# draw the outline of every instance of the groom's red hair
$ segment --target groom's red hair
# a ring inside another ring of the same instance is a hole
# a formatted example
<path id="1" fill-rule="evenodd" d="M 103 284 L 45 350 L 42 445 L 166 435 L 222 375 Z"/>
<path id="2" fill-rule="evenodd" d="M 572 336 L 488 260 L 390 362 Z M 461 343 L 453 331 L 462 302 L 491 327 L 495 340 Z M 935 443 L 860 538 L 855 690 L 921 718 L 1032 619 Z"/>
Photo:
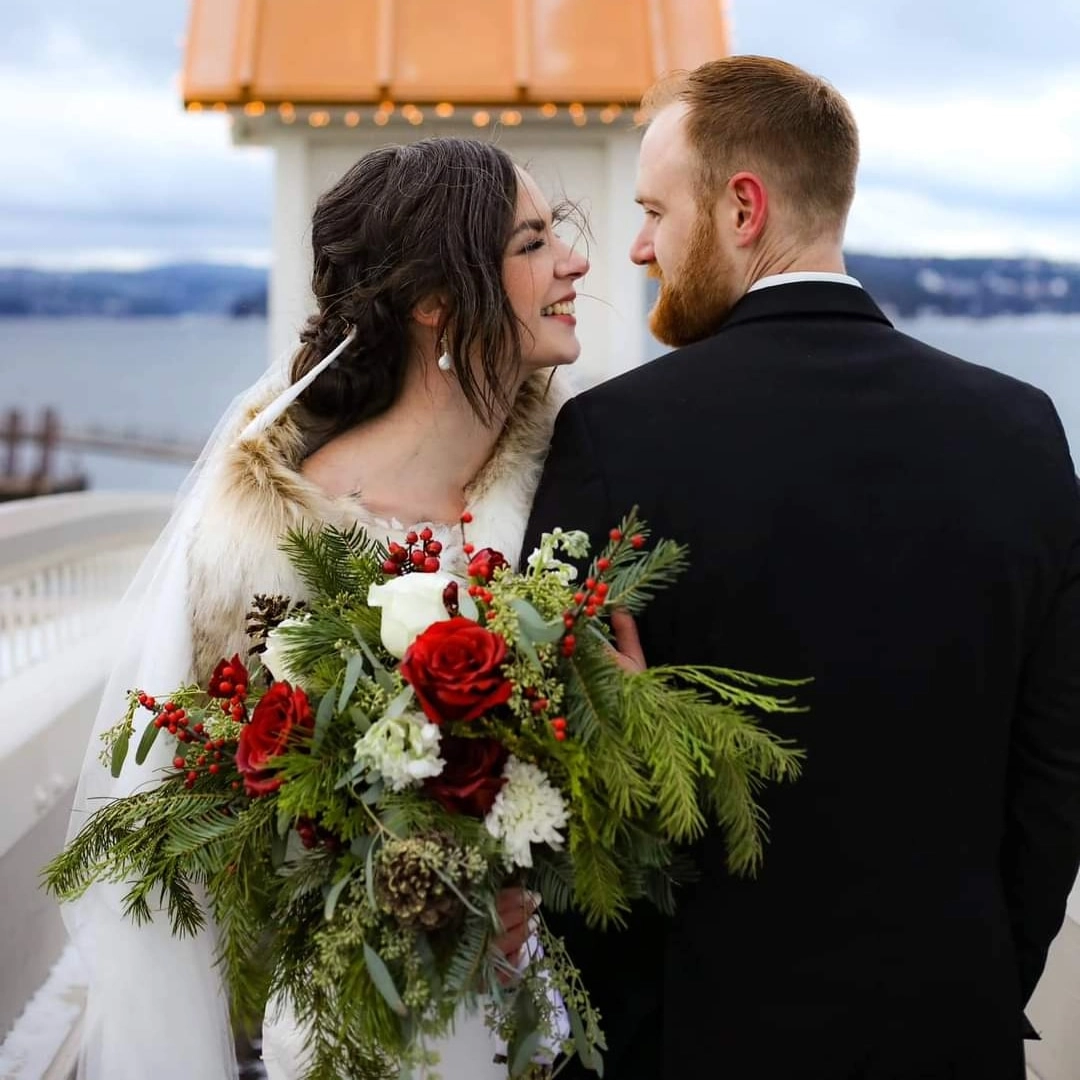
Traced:
<path id="1" fill-rule="evenodd" d="M 687 106 L 686 135 L 698 159 L 700 196 L 703 205 L 710 205 L 732 174 L 744 170 L 759 174 L 769 188 L 787 202 L 812 232 L 842 232 L 853 198 L 859 153 L 857 126 L 847 101 L 828 82 L 780 59 L 745 55 L 710 61 L 691 71 L 675 73 L 650 88 L 641 104 L 647 120 L 667 106 L 680 102 Z"/>

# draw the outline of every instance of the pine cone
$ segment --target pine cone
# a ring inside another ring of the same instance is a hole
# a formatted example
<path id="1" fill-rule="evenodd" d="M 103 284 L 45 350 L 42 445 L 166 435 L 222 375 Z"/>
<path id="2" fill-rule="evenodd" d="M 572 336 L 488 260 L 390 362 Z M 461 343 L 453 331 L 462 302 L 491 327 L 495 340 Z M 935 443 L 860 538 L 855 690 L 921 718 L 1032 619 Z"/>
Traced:
<path id="1" fill-rule="evenodd" d="M 266 636 L 286 618 L 304 609 L 306 605 L 302 600 L 294 605 L 289 597 L 282 595 L 257 594 L 253 599 L 253 608 L 247 614 L 246 634 L 254 641 L 248 651 L 249 655 L 260 654 L 266 650 Z"/>
<path id="2" fill-rule="evenodd" d="M 464 906 L 454 891 L 438 874 L 436 866 L 463 890 L 468 884 L 461 872 L 461 851 L 449 838 L 435 834 L 388 842 L 380 853 L 375 872 L 375 892 L 380 908 L 393 916 L 403 928 L 432 931 L 448 926 L 462 914 Z"/>

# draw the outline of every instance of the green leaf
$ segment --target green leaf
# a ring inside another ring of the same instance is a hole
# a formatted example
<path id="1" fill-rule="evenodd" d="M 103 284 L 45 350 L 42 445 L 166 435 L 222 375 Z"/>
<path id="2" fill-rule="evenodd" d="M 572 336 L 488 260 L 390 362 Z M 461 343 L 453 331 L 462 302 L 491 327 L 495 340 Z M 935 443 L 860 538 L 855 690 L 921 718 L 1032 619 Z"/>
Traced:
<path id="1" fill-rule="evenodd" d="M 383 714 L 383 719 L 392 720 L 402 716 L 414 698 L 414 692 L 412 687 L 407 685 L 389 704 Z"/>
<path id="2" fill-rule="evenodd" d="M 115 778 L 119 777 L 127 754 L 130 739 L 131 729 L 125 726 L 114 745 L 111 760 L 111 775 Z"/>
<path id="3" fill-rule="evenodd" d="M 354 637 L 372 668 L 374 677 L 379 686 L 389 694 L 394 692 L 396 688 L 393 680 L 382 663 L 378 659 L 368 644 L 359 633 L 355 633 Z"/>
<path id="4" fill-rule="evenodd" d="M 332 919 L 339 898 L 343 890 L 349 883 L 351 875 L 347 874 L 328 889 L 325 899 L 324 908 L 324 918 L 328 921 Z"/>
<path id="5" fill-rule="evenodd" d="M 518 1077 L 524 1075 L 529 1068 L 541 1042 L 541 1031 L 533 1030 L 526 1035 L 521 1041 L 516 1043 L 516 1047 L 511 1061 L 510 1072 L 510 1077 Z"/>
<path id="6" fill-rule="evenodd" d="M 568 1014 L 574 1046 L 584 1067 L 591 1070 L 595 1069 L 599 1056 L 589 1042 L 586 1035 L 584 1025 L 578 1012 L 572 1008 L 568 1008 Z"/>
<path id="7" fill-rule="evenodd" d="M 374 887 L 374 875 L 373 864 L 376 844 L 372 843 L 368 849 L 365 861 L 365 883 L 368 901 L 372 909 L 378 910 Z"/>
<path id="8" fill-rule="evenodd" d="M 512 597 L 509 604 L 517 613 L 521 630 L 533 644 L 549 644 L 558 641 L 566 631 L 562 618 L 546 622 L 536 609 L 526 601 L 517 597 Z"/>
<path id="9" fill-rule="evenodd" d="M 341 712 L 345 710 L 350 698 L 355 690 L 363 670 L 364 658 L 361 653 L 353 653 L 348 659 L 343 683 L 337 704 L 337 711 Z"/>
<path id="10" fill-rule="evenodd" d="M 143 764 L 161 729 L 151 720 L 144 731 L 137 748 L 135 760 L 138 765 Z M 114 776 L 118 774 L 114 772 Z"/>
<path id="11" fill-rule="evenodd" d="M 386 965 L 379 955 L 365 942 L 363 948 L 364 959 L 370 975 L 375 986 L 394 1012 L 401 1016 L 405 1016 L 409 1013 L 402 1000 Z"/>
<path id="12" fill-rule="evenodd" d="M 318 707 L 312 741 L 312 749 L 318 749 L 325 735 L 327 728 L 335 710 L 334 690 L 330 690 L 323 696 Z"/>

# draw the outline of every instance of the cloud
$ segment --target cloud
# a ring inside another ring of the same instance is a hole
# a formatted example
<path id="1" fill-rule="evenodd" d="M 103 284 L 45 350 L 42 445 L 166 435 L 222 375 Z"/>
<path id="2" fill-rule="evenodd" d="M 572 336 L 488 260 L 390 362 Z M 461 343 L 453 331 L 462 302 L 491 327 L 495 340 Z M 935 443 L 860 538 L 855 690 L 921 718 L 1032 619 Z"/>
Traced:
<path id="1" fill-rule="evenodd" d="M 138 77 L 98 56 L 72 28 L 53 24 L 39 44 L 40 68 L 12 67 L 0 69 L 0 100 L 27 104 L 8 111 L 3 121 L 2 141 L 18 151 L 0 156 L 0 251 L 100 248 L 150 248 L 183 258 L 200 246 L 245 248 L 268 244 L 272 190 L 272 156 L 266 148 L 232 146 L 226 116 L 185 114 L 175 88 Z"/>

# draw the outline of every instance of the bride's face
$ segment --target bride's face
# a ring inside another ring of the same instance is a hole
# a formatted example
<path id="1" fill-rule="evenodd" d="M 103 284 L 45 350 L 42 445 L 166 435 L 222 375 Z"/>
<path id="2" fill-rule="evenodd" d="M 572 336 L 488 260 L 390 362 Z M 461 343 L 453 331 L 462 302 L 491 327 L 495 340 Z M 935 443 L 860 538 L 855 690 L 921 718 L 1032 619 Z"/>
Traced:
<path id="1" fill-rule="evenodd" d="M 588 259 L 563 241 L 554 231 L 551 209 L 533 179 L 519 168 L 517 202 L 513 233 L 503 261 L 503 284 L 519 325 L 523 362 L 526 372 L 574 362 L 580 353 L 574 309 L 575 284 L 589 269 Z"/>

